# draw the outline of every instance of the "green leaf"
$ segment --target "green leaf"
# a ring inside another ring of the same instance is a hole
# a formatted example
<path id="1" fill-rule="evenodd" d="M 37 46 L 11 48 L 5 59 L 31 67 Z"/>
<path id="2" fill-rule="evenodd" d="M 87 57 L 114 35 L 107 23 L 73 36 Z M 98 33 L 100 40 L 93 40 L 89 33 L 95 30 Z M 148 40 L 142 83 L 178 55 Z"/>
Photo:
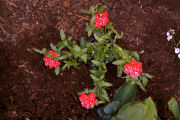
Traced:
<path id="1" fill-rule="evenodd" d="M 81 59 L 84 63 L 87 63 L 87 54 L 84 54 L 80 57 Z"/>
<path id="2" fill-rule="evenodd" d="M 102 6 L 96 10 L 98 11 L 96 12 L 100 13 L 104 11 L 107 7 L 108 6 L 104 5 Z"/>
<path id="3" fill-rule="evenodd" d="M 33 49 L 34 51 L 41 54 L 43 54 L 45 53 L 41 50 L 34 48 Z"/>
<path id="4" fill-rule="evenodd" d="M 146 90 L 142 84 L 141 82 L 137 81 L 136 84 L 139 85 L 140 88 L 145 92 L 146 92 Z"/>
<path id="5" fill-rule="evenodd" d="M 180 112 L 177 101 L 176 100 L 173 96 L 169 101 L 168 104 L 168 108 L 172 113 L 175 119 L 175 120 L 179 120 L 180 116 Z"/>
<path id="6" fill-rule="evenodd" d="M 108 82 L 102 81 L 101 85 L 104 87 L 111 87 L 112 85 L 112 84 Z"/>
<path id="7" fill-rule="evenodd" d="M 98 78 L 92 74 L 90 74 L 91 79 L 93 79 L 95 81 L 99 81 L 99 78 Z"/>
<path id="8" fill-rule="evenodd" d="M 138 103 L 132 104 L 133 103 L 129 103 L 125 104 L 122 108 L 121 107 L 117 115 L 112 118 L 111 120 L 156 120 L 157 118 L 157 110 L 155 104 L 152 100 L 151 98 L 148 98 L 143 101 Z"/>
<path id="9" fill-rule="evenodd" d="M 139 61 L 140 57 L 139 59 L 139 54 L 135 51 L 133 51 L 132 54 L 136 61 Z"/>
<path id="10" fill-rule="evenodd" d="M 123 35 L 123 32 L 121 32 L 121 35 L 117 34 L 116 35 L 117 40 L 118 39 L 122 39 Z"/>
<path id="11" fill-rule="evenodd" d="M 142 85 L 145 87 L 147 85 L 148 79 L 146 77 L 142 76 L 140 76 L 140 78 L 142 81 Z"/>
<path id="12" fill-rule="evenodd" d="M 141 75 L 147 77 L 148 78 L 152 78 L 153 76 L 149 74 L 145 73 L 141 73 Z"/>
<path id="13" fill-rule="evenodd" d="M 92 60 L 91 61 L 92 63 L 97 66 L 101 66 L 102 65 L 100 61 Z"/>
<path id="14" fill-rule="evenodd" d="M 94 37 L 97 41 L 101 42 L 105 40 L 103 39 L 97 35 L 95 34 L 94 33 Z"/>
<path id="15" fill-rule="evenodd" d="M 116 91 L 113 97 L 113 101 L 119 100 L 118 101 L 120 102 L 120 106 L 122 106 L 127 103 L 130 102 L 132 102 L 135 96 L 136 92 L 136 84 L 134 82 L 130 81 L 128 82 L 122 86 L 119 87 Z"/>
<path id="16" fill-rule="evenodd" d="M 85 48 L 86 47 L 86 43 L 87 43 L 85 39 L 82 37 L 80 41 L 80 46 L 81 48 Z"/>
<path id="17" fill-rule="evenodd" d="M 109 98 L 106 90 L 104 89 L 106 88 L 101 88 L 100 91 L 101 95 L 100 93 L 100 98 L 105 100 L 109 102 Z"/>
<path id="18" fill-rule="evenodd" d="M 112 64 L 117 65 L 122 65 L 126 63 L 126 61 L 124 60 L 117 60 L 113 62 L 112 63 Z"/>
<path id="19" fill-rule="evenodd" d="M 91 14 L 91 11 L 88 9 L 80 9 L 80 12 L 83 13 L 87 14 Z"/>
<path id="20" fill-rule="evenodd" d="M 123 67 L 121 66 L 117 66 L 117 76 L 120 77 L 122 76 L 123 71 Z"/>
<path id="21" fill-rule="evenodd" d="M 104 113 L 107 114 L 111 114 L 117 112 L 119 110 L 120 102 L 118 101 L 114 101 L 110 103 L 104 108 Z"/>
<path id="22" fill-rule="evenodd" d="M 65 40 L 66 38 L 66 36 L 63 30 L 61 28 L 60 32 L 61 40 Z"/>
<path id="23" fill-rule="evenodd" d="M 58 75 L 60 71 L 60 67 L 56 67 L 55 70 L 55 74 Z"/>
<path id="24" fill-rule="evenodd" d="M 56 46 L 52 43 L 50 43 L 50 46 L 53 51 L 56 51 L 57 50 Z"/>
<path id="25" fill-rule="evenodd" d="M 89 26 L 84 30 L 88 32 L 88 37 L 90 37 L 92 33 L 92 29 L 90 24 Z"/>

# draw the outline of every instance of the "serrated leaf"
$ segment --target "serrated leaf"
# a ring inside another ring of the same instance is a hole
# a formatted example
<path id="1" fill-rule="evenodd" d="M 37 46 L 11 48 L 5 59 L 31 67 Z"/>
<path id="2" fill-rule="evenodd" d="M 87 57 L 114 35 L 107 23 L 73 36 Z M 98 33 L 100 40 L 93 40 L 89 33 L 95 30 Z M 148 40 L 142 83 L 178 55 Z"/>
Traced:
<path id="1" fill-rule="evenodd" d="M 61 40 L 65 40 L 66 38 L 66 36 L 63 30 L 61 28 L 60 32 Z"/>
<path id="2" fill-rule="evenodd" d="M 142 73 L 142 76 L 144 76 L 148 78 L 152 78 L 153 76 L 149 74 L 145 73 Z"/>
<path id="3" fill-rule="evenodd" d="M 111 83 L 103 81 L 101 84 L 102 86 L 107 87 L 111 87 L 113 85 Z"/>
<path id="4" fill-rule="evenodd" d="M 80 12 L 83 13 L 87 14 L 91 14 L 91 11 L 88 9 L 80 9 Z"/>
<path id="5" fill-rule="evenodd" d="M 50 46 L 53 51 L 56 51 L 57 50 L 56 46 L 52 43 L 50 43 Z"/>
<path id="6" fill-rule="evenodd" d="M 141 82 L 137 81 L 136 84 L 137 82 L 137 86 L 138 84 L 140 88 L 145 92 L 146 92 L 146 90 L 142 84 Z"/>
<path id="7" fill-rule="evenodd" d="M 136 61 L 139 61 L 139 54 L 135 51 L 133 51 L 132 54 Z"/>
<path id="8" fill-rule="evenodd" d="M 118 39 L 122 39 L 123 35 L 123 32 L 121 32 L 121 35 L 117 34 L 116 37 Z"/>
<path id="9" fill-rule="evenodd" d="M 55 74 L 58 75 L 60 71 L 60 67 L 56 67 L 55 70 Z"/>
<path id="10" fill-rule="evenodd" d="M 112 64 L 117 65 L 122 65 L 126 63 L 126 61 L 122 60 L 117 60 L 113 62 L 112 63 Z"/>
<path id="11" fill-rule="evenodd" d="M 82 37 L 80 41 L 80 46 L 81 48 L 85 48 L 86 47 L 86 43 L 87 43 L 85 39 Z"/>
<path id="12" fill-rule="evenodd" d="M 95 81 L 99 81 L 99 78 L 98 78 L 92 74 L 90 74 L 91 79 L 93 79 Z"/>
<path id="13" fill-rule="evenodd" d="M 168 104 L 168 108 L 172 113 L 175 119 L 175 120 L 179 120 L 180 116 L 180 112 L 177 101 L 176 100 L 173 96 L 169 101 Z"/>
<path id="14" fill-rule="evenodd" d="M 92 33 L 92 29 L 90 24 L 89 26 L 84 30 L 88 32 L 88 37 L 90 37 Z"/>
<path id="15" fill-rule="evenodd" d="M 105 40 L 101 38 L 95 34 L 94 33 L 94 37 L 97 41 L 101 42 L 99 41 Z"/>
<path id="16" fill-rule="evenodd" d="M 98 11 L 96 12 L 100 13 L 104 11 L 107 7 L 108 6 L 104 5 L 102 6 L 96 10 Z"/>
<path id="17" fill-rule="evenodd" d="M 34 51 L 41 54 L 43 54 L 45 53 L 41 50 L 34 48 L 33 49 Z"/>
<path id="18" fill-rule="evenodd" d="M 123 67 L 121 66 L 117 66 L 117 76 L 120 77 L 122 76 L 123 71 Z"/>
<path id="19" fill-rule="evenodd" d="M 97 66 L 101 66 L 102 65 L 100 61 L 92 60 L 91 61 L 92 63 Z"/>
<path id="20" fill-rule="evenodd" d="M 101 88 L 100 91 L 101 95 L 100 93 L 101 98 L 102 98 L 107 101 L 109 102 L 109 98 L 107 92 L 104 88 Z"/>
<path id="21" fill-rule="evenodd" d="M 145 87 L 147 85 L 148 79 L 146 77 L 142 76 L 140 78 L 142 81 L 143 86 Z"/>
<path id="22" fill-rule="evenodd" d="M 83 54 L 81 57 L 81 60 L 85 63 L 87 63 L 87 54 Z"/>

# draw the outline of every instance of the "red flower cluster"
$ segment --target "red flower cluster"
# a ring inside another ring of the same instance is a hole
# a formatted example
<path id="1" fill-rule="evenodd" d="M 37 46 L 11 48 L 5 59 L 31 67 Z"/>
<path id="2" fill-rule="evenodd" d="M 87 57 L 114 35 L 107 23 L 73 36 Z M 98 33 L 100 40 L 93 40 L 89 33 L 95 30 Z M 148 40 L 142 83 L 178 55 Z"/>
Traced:
<path id="1" fill-rule="evenodd" d="M 125 73 L 129 75 L 129 73 L 132 78 L 137 77 L 138 77 L 141 72 L 143 71 L 142 68 L 142 63 L 141 62 L 137 62 L 133 60 L 129 62 L 131 63 L 130 64 L 126 64 L 124 68 L 126 69 L 124 69 L 124 73 Z"/>
<path id="2" fill-rule="evenodd" d="M 108 14 L 107 12 L 103 12 L 99 14 L 96 14 L 95 21 L 95 27 L 99 27 L 100 29 L 101 26 L 105 26 L 109 21 Z"/>
<path id="3" fill-rule="evenodd" d="M 88 95 L 90 96 L 87 95 L 83 92 L 79 98 L 80 101 L 82 106 L 88 109 L 95 105 L 96 102 L 98 102 L 98 100 L 94 98 L 96 97 L 95 93 L 92 93 Z"/>
<path id="4" fill-rule="evenodd" d="M 60 63 L 60 62 L 54 59 L 48 57 L 48 55 L 46 55 L 43 59 L 45 63 L 46 66 L 49 66 L 49 68 L 56 67 L 58 67 Z M 55 53 L 51 50 L 50 49 L 49 54 L 57 58 L 58 57 L 56 53 Z"/>

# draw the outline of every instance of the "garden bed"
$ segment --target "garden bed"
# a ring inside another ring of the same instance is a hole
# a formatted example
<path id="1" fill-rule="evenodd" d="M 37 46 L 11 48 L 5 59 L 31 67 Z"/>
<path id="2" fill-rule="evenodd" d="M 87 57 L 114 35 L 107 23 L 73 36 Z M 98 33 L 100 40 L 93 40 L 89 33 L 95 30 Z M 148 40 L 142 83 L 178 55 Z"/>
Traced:
<path id="1" fill-rule="evenodd" d="M 5 120 L 29 118 L 33 120 L 44 120 L 49 119 L 56 120 L 101 120 L 97 113 L 97 107 L 94 109 L 87 110 L 81 107 L 77 93 L 85 88 L 93 88 L 93 84 L 89 74 L 89 66 L 82 64 L 78 67 L 63 71 L 60 72 L 59 76 L 55 75 L 54 71 L 45 66 L 41 56 L 32 50 L 32 48 L 49 48 L 50 43 L 56 43 L 60 41 L 59 30 L 63 29 L 68 36 L 72 36 L 75 41 L 79 42 L 81 36 L 87 36 L 84 30 L 88 22 L 89 16 L 86 15 L 79 12 L 80 9 L 86 9 L 95 4 L 106 5 L 110 20 L 118 31 L 123 31 L 124 34 L 123 39 L 117 41 L 117 43 L 126 49 L 131 50 L 140 51 L 144 50 L 144 54 L 139 55 L 143 64 L 143 71 L 155 76 L 151 79 L 150 79 L 146 88 L 147 92 L 138 89 L 136 99 L 138 101 L 151 96 L 157 106 L 159 116 L 165 120 L 172 120 L 171 114 L 168 110 L 167 103 L 169 99 L 173 96 L 180 102 L 180 61 L 174 51 L 173 44 L 167 41 L 166 34 L 170 27 L 176 29 L 176 39 L 180 39 L 180 11 L 180 2 L 177 0 L 154 1 L 148 0 L 139 1 L 133 0 L 123 0 L 119 1 L 115 0 L 103 0 L 94 2 L 90 1 L 78 0 L 71 1 L 67 0 L 36 1 L 8 1 L 2 0 L 0 3 L 0 87 L 0 119 Z M 108 71 L 106 77 L 107 81 L 111 82 L 114 86 L 107 89 L 111 99 L 115 91 L 124 81 L 116 76 L 116 67 L 112 65 L 108 65 Z"/>

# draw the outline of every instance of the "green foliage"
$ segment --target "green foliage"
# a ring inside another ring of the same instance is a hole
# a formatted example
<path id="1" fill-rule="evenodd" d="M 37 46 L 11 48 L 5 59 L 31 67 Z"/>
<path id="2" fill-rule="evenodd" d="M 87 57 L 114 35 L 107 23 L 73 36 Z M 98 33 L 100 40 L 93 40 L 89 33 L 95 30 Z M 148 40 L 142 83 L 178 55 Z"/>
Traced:
<path id="1" fill-rule="evenodd" d="M 177 101 L 176 100 L 173 96 L 169 101 L 168 103 L 168 107 L 169 109 L 172 113 L 175 119 L 176 120 L 180 120 L 180 113 Z"/>
<path id="2" fill-rule="evenodd" d="M 117 114 L 118 115 L 112 116 L 114 117 L 110 120 L 156 120 L 157 118 L 157 110 L 155 104 L 150 97 L 144 100 L 144 101 L 136 103 L 128 103 L 126 104 L 121 108 L 120 109 Z"/>

